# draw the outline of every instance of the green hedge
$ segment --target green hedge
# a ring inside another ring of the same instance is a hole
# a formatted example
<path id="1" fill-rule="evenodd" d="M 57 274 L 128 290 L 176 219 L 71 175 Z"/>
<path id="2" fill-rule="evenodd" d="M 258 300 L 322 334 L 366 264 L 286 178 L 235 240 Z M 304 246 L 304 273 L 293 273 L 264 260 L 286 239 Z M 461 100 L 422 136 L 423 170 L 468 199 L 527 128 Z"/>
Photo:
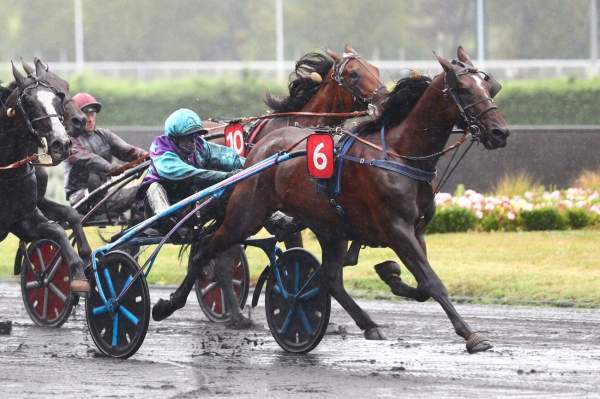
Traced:
<path id="1" fill-rule="evenodd" d="M 504 88 L 498 96 L 497 100 L 500 110 L 509 124 L 531 124 L 535 125 L 554 124 L 600 124 L 600 114 L 597 110 L 600 102 L 600 79 L 587 80 L 587 79 L 562 78 L 526 81 L 515 81 L 504 84 Z"/>
<path id="2" fill-rule="evenodd" d="M 465 232 L 469 230 L 488 231 L 515 231 L 520 230 L 529 231 L 550 230 L 581 229 L 593 225 L 600 225 L 600 218 L 581 208 L 574 208 L 562 211 L 555 208 L 549 207 L 523 211 L 511 220 L 497 211 L 489 212 L 479 220 L 472 210 L 455 206 L 439 208 L 425 231 L 429 234 L 434 233 Z"/>
<path id="3" fill-rule="evenodd" d="M 269 81 L 262 80 L 251 74 L 246 74 L 240 80 L 213 78 L 199 76 L 167 81 L 142 81 L 110 79 L 93 75 L 87 74 L 76 77 L 71 80 L 72 91 L 88 91 L 97 96 L 104 105 L 104 109 L 99 121 L 103 125 L 137 125 L 152 126 L 161 125 L 165 117 L 173 110 L 179 107 L 190 107 L 204 117 L 223 118 L 264 114 L 267 108 L 263 101 L 266 91 L 271 91 L 277 94 L 285 93 L 284 85 Z M 504 88 L 497 98 L 500 109 L 509 124 L 600 124 L 600 113 L 596 111 L 600 100 L 600 79 L 591 80 L 561 79 L 504 82 Z"/>
<path id="4" fill-rule="evenodd" d="M 82 75 L 71 80 L 71 92 L 86 91 L 96 96 L 104 106 L 98 121 L 102 125 L 127 125 L 150 126 L 162 125 L 166 116 L 179 107 L 192 108 L 204 118 L 228 118 L 264 114 L 268 109 L 263 100 L 267 91 L 281 94 L 285 88 L 272 82 L 257 79 L 249 75 L 240 80 L 224 79 L 211 79 L 197 76 L 176 80 L 151 82 L 109 79 L 93 75 Z"/>

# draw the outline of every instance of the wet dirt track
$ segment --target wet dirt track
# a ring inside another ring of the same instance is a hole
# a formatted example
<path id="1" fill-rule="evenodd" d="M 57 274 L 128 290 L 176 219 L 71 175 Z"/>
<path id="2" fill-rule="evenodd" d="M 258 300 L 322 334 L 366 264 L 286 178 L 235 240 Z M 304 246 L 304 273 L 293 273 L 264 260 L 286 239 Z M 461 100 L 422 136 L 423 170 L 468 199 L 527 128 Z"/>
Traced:
<path id="1" fill-rule="evenodd" d="M 0 320 L 13 320 L 11 335 L 0 335 L 0 389 L 3 397 L 121 397 L 139 398 L 158 397 L 387 397 L 600 397 L 600 310 L 458 305 L 458 309 L 473 327 L 491 337 L 495 346 L 491 351 L 473 355 L 466 354 L 463 342 L 453 331 L 441 308 L 436 303 L 361 301 L 362 305 L 382 327 L 388 341 L 365 341 L 361 332 L 339 306 L 333 305 L 330 330 L 318 347 L 308 355 L 290 355 L 282 351 L 267 330 L 264 309 L 261 305 L 251 313 L 257 327 L 250 331 L 232 332 L 219 325 L 206 322 L 193 296 L 188 299 L 188 306 L 163 322 L 151 322 L 146 340 L 137 354 L 125 361 L 99 357 L 87 330 L 81 305 L 62 328 L 53 330 L 35 327 L 25 313 L 17 281 L 1 281 L 0 286 Z M 151 301 L 168 297 L 169 289 L 151 288 Z"/>

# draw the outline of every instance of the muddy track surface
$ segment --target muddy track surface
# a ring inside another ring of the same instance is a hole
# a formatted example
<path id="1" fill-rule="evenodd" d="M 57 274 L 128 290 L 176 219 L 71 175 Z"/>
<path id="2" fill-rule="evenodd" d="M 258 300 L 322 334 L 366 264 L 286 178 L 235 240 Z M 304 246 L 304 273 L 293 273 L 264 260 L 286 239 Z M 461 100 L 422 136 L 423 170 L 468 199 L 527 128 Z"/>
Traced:
<path id="1" fill-rule="evenodd" d="M 82 305 L 61 329 L 36 328 L 29 319 L 21 301 L 18 282 L 4 280 L 0 285 L 0 320 L 13 320 L 11 335 L 0 335 L 0 389 L 3 397 L 121 397 L 135 398 L 162 397 L 361 397 L 600 397 L 600 310 L 459 305 L 458 309 L 473 327 L 491 337 L 495 347 L 488 352 L 471 355 L 466 353 L 462 339 L 455 335 L 444 313 L 437 304 L 396 301 L 361 301 L 362 305 L 382 327 L 388 341 L 365 341 L 361 332 L 339 306 L 333 305 L 330 329 L 320 345 L 308 355 L 290 355 L 281 350 L 268 331 L 262 305 L 251 313 L 257 327 L 250 331 L 234 332 L 204 319 L 194 297 L 190 296 L 187 307 L 161 323 L 151 321 L 147 337 L 139 352 L 130 359 L 122 361 L 106 358 L 99 355 L 87 330 Z M 168 297 L 169 289 L 152 287 L 151 292 L 152 301 Z"/>

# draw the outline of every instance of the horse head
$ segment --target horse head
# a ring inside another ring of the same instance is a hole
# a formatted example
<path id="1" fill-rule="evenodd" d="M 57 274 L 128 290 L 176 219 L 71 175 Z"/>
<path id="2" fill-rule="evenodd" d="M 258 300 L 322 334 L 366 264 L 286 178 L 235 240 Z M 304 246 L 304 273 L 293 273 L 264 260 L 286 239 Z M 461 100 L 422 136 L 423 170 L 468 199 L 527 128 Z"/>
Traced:
<path id="1" fill-rule="evenodd" d="M 63 106 L 64 98 L 62 94 L 46 80 L 47 75 L 45 70 L 36 68 L 35 74 L 30 72 L 26 77 L 12 64 L 12 70 L 15 81 L 15 88 L 5 102 L 6 117 L 14 119 L 18 125 L 22 125 L 29 135 L 29 143 L 33 142 L 37 146 L 47 150 L 54 164 L 58 163 L 65 159 L 69 154 L 71 143 L 70 139 L 63 124 Z"/>
<path id="2" fill-rule="evenodd" d="M 343 53 L 339 54 L 329 49 L 326 50 L 327 54 L 335 61 L 331 71 L 331 79 L 338 83 L 342 87 L 351 95 L 354 101 L 367 108 L 372 117 L 378 116 L 381 110 L 381 104 L 387 95 L 387 90 L 380 79 L 379 69 L 362 58 L 351 46 L 347 44 L 344 49 Z"/>
<path id="3" fill-rule="evenodd" d="M 451 97 L 459 112 L 461 119 L 458 125 L 465 129 L 477 140 L 481 142 L 488 149 L 494 149 L 504 147 L 510 133 L 507 125 L 499 111 L 493 99 L 502 87 L 492 76 L 476 68 L 463 48 L 458 46 L 457 55 L 458 59 L 450 61 L 436 54 L 436 58 L 444 70 L 445 89 Z"/>
<path id="4" fill-rule="evenodd" d="M 64 120 L 66 129 L 69 136 L 76 137 L 80 134 L 86 124 L 86 116 L 74 103 L 71 96 L 69 84 L 66 80 L 50 70 L 47 64 L 42 60 L 36 57 L 34 60 L 35 69 L 30 64 L 23 62 L 23 67 L 29 76 L 36 74 L 39 71 L 44 74 L 46 83 L 47 82 L 56 89 L 57 93 L 63 98 Z"/>

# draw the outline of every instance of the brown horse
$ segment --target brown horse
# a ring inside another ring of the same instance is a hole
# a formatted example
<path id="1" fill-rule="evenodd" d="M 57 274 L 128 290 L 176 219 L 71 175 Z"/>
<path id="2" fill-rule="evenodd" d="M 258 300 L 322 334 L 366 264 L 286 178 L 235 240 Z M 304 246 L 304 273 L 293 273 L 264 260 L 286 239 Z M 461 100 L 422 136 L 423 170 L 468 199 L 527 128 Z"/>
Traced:
<path id="1" fill-rule="evenodd" d="M 313 113 L 317 114 L 332 113 L 346 113 L 369 110 L 372 115 L 377 115 L 380 111 L 381 101 L 387 94 L 387 90 L 380 80 L 380 74 L 378 68 L 364 60 L 350 45 L 346 44 L 342 55 L 328 49 L 325 54 L 314 52 L 306 54 L 297 61 L 294 70 L 290 75 L 288 87 L 289 95 L 283 98 L 277 98 L 267 93 L 265 102 L 274 113 Z M 346 118 L 335 116 L 313 115 L 291 115 L 272 118 L 257 123 L 247 136 L 244 142 L 245 155 L 249 154 L 253 147 L 266 135 L 276 129 L 289 126 L 338 126 L 345 122 Z M 283 239 L 287 248 L 304 246 L 300 233 L 287 233 Z M 207 137 L 212 141 L 225 146 L 225 140 L 220 129 L 214 129 Z M 217 123 L 208 121 L 206 128 L 218 127 Z M 267 227 L 271 232 L 271 226 L 267 223 Z"/>
<path id="2" fill-rule="evenodd" d="M 380 76 L 378 68 L 364 60 L 350 45 L 346 45 L 342 54 L 327 49 L 325 54 L 315 52 L 306 54 L 297 61 L 294 70 L 290 75 L 290 81 L 288 85 L 289 95 L 284 98 L 277 98 L 267 93 L 265 102 L 274 113 L 292 113 L 296 112 L 320 114 L 325 113 L 345 113 L 370 109 L 376 115 L 379 111 L 380 103 L 387 93 L 387 90 L 380 80 Z M 249 134 L 250 141 L 245 142 L 247 155 L 259 140 L 275 129 L 290 126 L 337 126 L 343 123 L 346 119 L 334 116 L 312 115 L 293 115 L 268 119 L 259 127 L 259 131 Z M 213 131 L 218 136 L 210 140 L 224 145 L 225 140 Z"/>
<path id="3" fill-rule="evenodd" d="M 360 161 L 354 162 L 345 157 L 342 181 L 343 190 L 336 201 L 344 208 L 346 220 L 342 220 L 329 203 L 328 198 L 315 192 L 315 182 L 308 175 L 304 158 L 290 160 L 238 184 L 232 193 L 223 223 L 205 245 L 197 265 L 203 265 L 217 254 L 257 232 L 268 215 L 275 210 L 281 210 L 299 218 L 315 232 L 323 251 L 322 262 L 330 292 L 352 317 L 368 338 L 380 337 L 377 326 L 343 288 L 342 263 L 346 249 L 344 240 L 351 238 L 376 246 L 391 247 L 417 280 L 417 288 L 410 287 L 402 282 L 398 274 L 389 274 L 387 281 L 395 294 L 423 301 L 432 298 L 440 304 L 452 323 L 457 334 L 464 338 L 469 353 L 487 350 L 492 347 L 486 337 L 472 330 L 457 312 L 450 300 L 446 289 L 428 262 L 423 234 L 434 213 L 434 190 L 429 182 L 379 167 L 369 161 L 382 159 L 381 151 L 357 141 L 348 151 L 348 156 Z M 429 158 L 424 162 L 406 159 L 434 154 L 444 149 L 454 125 L 468 126 L 474 137 L 488 149 L 504 147 L 509 131 L 492 98 L 497 89 L 487 74 L 476 69 L 463 49 L 458 47 L 458 60 L 450 62 L 441 57 L 436 57 L 445 72 L 407 92 L 404 81 L 400 81 L 387 100 L 380 118 L 358 129 L 363 139 L 377 143 L 382 129 L 389 156 L 394 157 L 395 165 L 412 166 L 426 173 L 433 171 L 438 158 Z M 311 132 L 297 128 L 285 128 L 271 133 L 248 157 L 247 164 L 251 165 L 276 152 L 288 149 Z M 191 270 L 169 301 L 161 300 L 153 308 L 153 317 L 158 320 L 167 317 L 183 304 L 200 268 Z"/>

